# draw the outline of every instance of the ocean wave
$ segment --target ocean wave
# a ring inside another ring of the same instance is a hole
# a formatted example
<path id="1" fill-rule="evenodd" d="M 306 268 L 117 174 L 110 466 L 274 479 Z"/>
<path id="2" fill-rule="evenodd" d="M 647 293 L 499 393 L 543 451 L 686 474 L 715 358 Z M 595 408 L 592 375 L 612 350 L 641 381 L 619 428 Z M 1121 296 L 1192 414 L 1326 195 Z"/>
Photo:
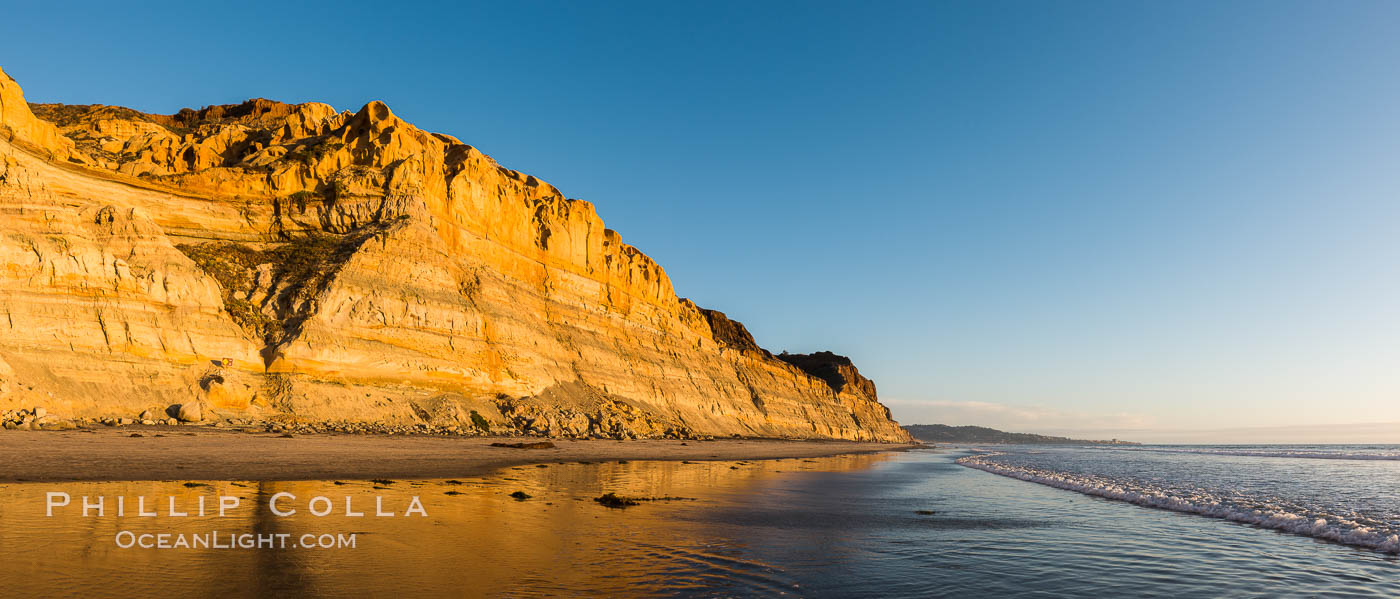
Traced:
<path id="1" fill-rule="evenodd" d="M 1112 448 L 1106 447 L 1100 449 L 1108 451 L 1195 454 L 1210 455 L 1308 459 L 1367 460 L 1400 461 L 1400 452 L 1386 453 L 1373 453 L 1305 450 L 1285 451 L 1275 449 L 1261 450 L 1209 448 Z"/>
<path id="2" fill-rule="evenodd" d="M 1315 538 L 1389 554 L 1400 554 L 1400 535 L 1389 527 L 1373 523 L 1358 522 L 1334 515 L 1286 509 L 1279 500 L 1240 498 L 1227 500 L 1203 491 L 1192 492 L 1172 491 L 1133 481 L 1115 480 L 1097 476 L 1067 473 L 999 463 L 990 459 L 1006 453 L 993 453 L 967 456 L 956 460 L 961 465 L 991 473 L 1094 496 L 1122 501 L 1140 506 L 1212 517 Z"/>

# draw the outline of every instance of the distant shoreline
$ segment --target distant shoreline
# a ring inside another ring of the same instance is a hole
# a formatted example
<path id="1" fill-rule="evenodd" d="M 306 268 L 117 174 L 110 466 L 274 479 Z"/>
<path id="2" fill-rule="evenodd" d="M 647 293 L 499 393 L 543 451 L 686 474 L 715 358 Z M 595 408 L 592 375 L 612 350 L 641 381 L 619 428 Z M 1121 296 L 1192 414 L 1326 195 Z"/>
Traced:
<path id="1" fill-rule="evenodd" d="M 313 480 L 395 478 L 431 479 L 476 476 L 504 467 L 536 463 L 619 460 L 747 460 L 812 457 L 911 449 L 923 445 L 817 440 L 738 439 L 696 440 L 584 440 L 529 438 L 336 435 L 308 434 L 288 438 L 272 433 L 252 433 L 191 427 L 138 426 L 60 431 L 0 431 L 0 455 L 7 456 L 0 468 L 0 483 L 173 480 Z M 556 446 L 547 450 L 492 447 L 490 443 L 550 441 Z"/>
<path id="2" fill-rule="evenodd" d="M 990 443 L 1012 445 L 1079 445 L 1134 446 L 1142 443 L 1117 439 L 1101 440 L 1088 440 L 1028 433 L 1007 432 L 980 426 L 954 426 L 939 424 L 919 424 L 902 426 L 914 438 L 926 443 Z"/>

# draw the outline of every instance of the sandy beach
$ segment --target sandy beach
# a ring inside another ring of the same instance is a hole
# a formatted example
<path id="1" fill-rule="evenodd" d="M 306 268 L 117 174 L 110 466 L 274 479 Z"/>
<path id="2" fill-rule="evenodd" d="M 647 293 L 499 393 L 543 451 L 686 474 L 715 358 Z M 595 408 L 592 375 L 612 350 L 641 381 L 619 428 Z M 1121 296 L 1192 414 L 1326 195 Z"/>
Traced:
<path id="1" fill-rule="evenodd" d="M 493 448 L 492 443 L 537 442 L 547 439 L 523 438 L 347 435 L 316 434 L 284 437 L 274 433 L 253 433 L 190 427 L 137 426 L 56 431 L 0 431 L 0 482 L 105 481 L 134 480 L 300 480 L 398 478 L 443 478 L 472 476 L 519 464 L 615 460 L 727 460 L 813 457 L 907 449 L 918 445 L 829 441 L 801 441 L 748 439 L 700 440 L 585 440 L 553 439 L 554 449 Z"/>

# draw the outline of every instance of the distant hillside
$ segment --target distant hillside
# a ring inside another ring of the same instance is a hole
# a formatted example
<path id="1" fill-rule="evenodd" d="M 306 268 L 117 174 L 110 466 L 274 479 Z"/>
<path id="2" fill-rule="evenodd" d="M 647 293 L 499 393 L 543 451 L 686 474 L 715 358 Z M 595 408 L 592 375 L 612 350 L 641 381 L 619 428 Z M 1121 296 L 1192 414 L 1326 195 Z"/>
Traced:
<path id="1" fill-rule="evenodd" d="M 1091 444 L 1136 445 L 1136 443 L 1116 439 L 1106 440 L 1083 440 L 1054 436 L 1026 433 L 1015 433 L 977 426 L 953 426 L 937 424 L 927 425 L 908 425 L 904 427 L 913 437 L 927 443 L 989 443 L 1012 444 Z"/>

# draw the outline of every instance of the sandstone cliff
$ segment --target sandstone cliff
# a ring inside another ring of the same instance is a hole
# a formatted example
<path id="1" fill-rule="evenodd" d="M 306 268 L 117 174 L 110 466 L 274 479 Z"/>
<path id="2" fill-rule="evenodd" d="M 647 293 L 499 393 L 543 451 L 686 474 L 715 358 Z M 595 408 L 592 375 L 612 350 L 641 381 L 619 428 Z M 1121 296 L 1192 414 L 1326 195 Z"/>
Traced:
<path id="1" fill-rule="evenodd" d="M 0 388 L 0 411 L 39 404 L 65 417 L 130 416 L 176 404 L 197 404 L 208 418 L 419 423 L 481 431 L 607 437 L 725 435 L 902 441 L 908 438 L 848 360 L 828 370 L 764 352 L 741 324 L 676 296 L 663 269 L 604 226 L 590 203 L 567 198 L 543 180 L 508 169 L 453 137 L 418 130 L 377 101 L 345 113 L 319 103 L 291 105 L 261 99 L 158 116 L 118 107 L 26 104 L 16 83 L 0 71 Z"/>

